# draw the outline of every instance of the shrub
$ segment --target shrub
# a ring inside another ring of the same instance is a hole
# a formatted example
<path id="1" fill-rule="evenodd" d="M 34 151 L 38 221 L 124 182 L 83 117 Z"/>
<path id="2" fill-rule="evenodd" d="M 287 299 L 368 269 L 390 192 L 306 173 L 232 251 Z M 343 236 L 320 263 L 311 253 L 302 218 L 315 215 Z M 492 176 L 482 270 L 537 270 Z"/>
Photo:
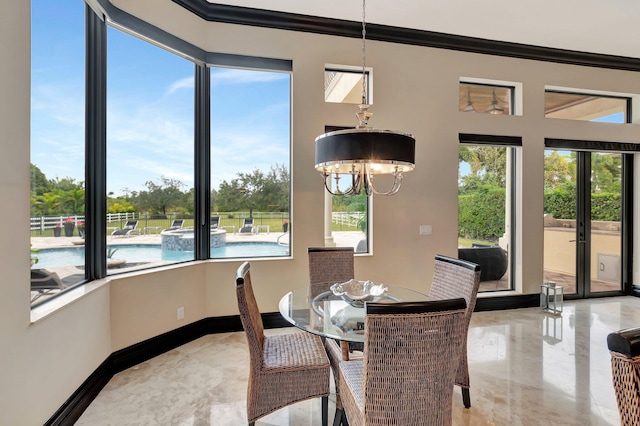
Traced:
<path id="1" fill-rule="evenodd" d="M 505 189 L 497 186 L 481 186 L 476 192 L 466 195 L 460 195 L 459 200 L 459 206 L 458 227 L 460 236 L 476 239 L 495 241 L 505 233 Z"/>

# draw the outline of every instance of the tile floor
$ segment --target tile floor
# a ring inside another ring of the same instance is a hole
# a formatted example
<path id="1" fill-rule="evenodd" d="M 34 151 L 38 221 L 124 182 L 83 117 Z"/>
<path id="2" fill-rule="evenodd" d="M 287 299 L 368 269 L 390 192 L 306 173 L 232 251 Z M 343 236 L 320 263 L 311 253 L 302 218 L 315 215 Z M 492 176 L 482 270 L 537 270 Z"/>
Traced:
<path id="1" fill-rule="evenodd" d="M 619 425 L 620 421 L 611 380 L 610 357 L 606 344 L 606 337 L 610 332 L 640 325 L 640 297 L 615 297 L 565 302 L 564 312 L 558 316 L 547 315 L 536 308 L 474 313 L 469 334 L 469 352 L 472 408 L 463 408 L 459 387 L 455 389 L 453 403 L 454 425 Z M 103 425 L 191 425 L 246 425 L 245 401 L 248 355 L 243 333 L 226 333 L 206 336 L 116 375 L 97 397 L 76 424 L 96 426 Z M 320 400 L 302 402 L 276 412 L 258 421 L 255 425 L 320 425 Z M 294 329 L 267 330 L 268 333 L 298 332 Z M 333 395 L 330 399 L 330 419 L 334 413 Z"/>

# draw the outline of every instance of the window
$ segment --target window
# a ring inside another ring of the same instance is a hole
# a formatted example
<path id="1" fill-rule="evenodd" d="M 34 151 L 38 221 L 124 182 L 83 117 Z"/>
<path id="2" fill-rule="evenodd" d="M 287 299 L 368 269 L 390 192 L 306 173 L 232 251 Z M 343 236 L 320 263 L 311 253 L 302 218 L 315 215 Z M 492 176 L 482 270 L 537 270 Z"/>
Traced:
<path id="1" fill-rule="evenodd" d="M 590 121 L 608 122 L 613 123 L 626 123 L 630 104 L 630 99 L 626 97 L 620 97 L 583 93 L 579 93 L 555 90 L 545 90 L 545 117 L 571 120 Z"/>
<path id="2" fill-rule="evenodd" d="M 107 142 L 107 273 L 109 274 L 194 259 L 193 213 L 194 209 L 194 67 L 192 63 L 176 55 L 112 27 L 108 29 Z"/>
<path id="3" fill-rule="evenodd" d="M 331 219 L 325 218 L 325 224 L 330 223 L 332 227 L 325 229 L 325 243 L 331 246 L 342 247 L 354 247 L 354 252 L 362 254 L 371 252 L 371 243 L 369 239 L 371 222 L 370 217 L 372 197 L 367 197 L 364 189 L 359 195 L 349 196 L 332 195 L 325 189 L 325 203 L 330 203 L 330 209 L 324 209 L 331 212 Z M 329 180 L 332 190 L 336 190 L 336 186 L 342 190 L 348 190 L 351 184 L 351 177 L 346 175 L 340 175 L 337 183 L 333 177 Z M 332 126 L 325 126 L 325 132 L 348 129 L 346 127 Z M 383 181 L 387 176 L 380 176 Z"/>
<path id="4" fill-rule="evenodd" d="M 290 214 L 291 198 L 290 194 L 291 94 L 291 76 L 289 72 L 280 72 L 213 67 L 211 71 L 211 193 L 212 204 L 211 258 L 263 257 L 288 256 L 291 229 Z"/>
<path id="5" fill-rule="evenodd" d="M 197 48 L 164 32 L 161 45 L 146 42 L 159 35 L 156 27 L 113 13 L 125 23 L 112 21 L 109 14 L 118 10 L 109 6 L 105 22 L 100 14 L 86 14 L 89 6 L 66 0 L 51 5 L 41 0 L 33 0 L 32 163 L 31 195 L 32 297 L 39 304 L 73 285 L 115 273 L 204 258 L 240 258 L 289 255 L 291 194 L 291 61 L 220 54 L 209 51 L 204 59 Z M 194 61 L 220 61 L 227 66 L 242 65 L 245 69 L 195 67 L 189 59 L 195 51 Z M 194 216 L 195 206 L 207 206 L 211 200 L 211 230 L 202 228 L 207 213 Z M 219 246 L 220 239 L 213 237 L 209 253 L 205 237 L 224 234 L 228 237 L 226 248 Z M 213 101 L 208 94 L 195 100 L 195 92 L 210 84 Z M 84 220 L 100 226 L 85 231 Z M 97 54 L 83 57 L 87 45 Z M 121 29 L 125 27 L 142 38 L 135 37 Z M 211 121 L 201 119 L 213 111 Z M 85 201 L 85 167 L 88 171 Z M 194 230 L 196 220 L 200 226 L 197 235 Z M 210 164 L 209 148 L 214 149 Z"/>
<path id="6" fill-rule="evenodd" d="M 331 208 L 326 211 L 331 211 L 331 218 L 325 218 L 325 223 L 331 223 L 331 229 L 325 229 L 325 244 L 341 247 L 354 247 L 355 253 L 367 253 L 371 250 L 369 237 L 370 217 L 370 199 L 363 191 L 360 195 L 348 197 L 338 196 L 333 196 L 326 192 L 325 197 L 325 203 L 330 203 Z M 362 104 L 363 91 L 366 99 L 364 103 L 373 104 L 373 69 L 367 66 L 364 71 L 364 88 L 363 84 L 363 68 L 343 65 L 325 65 L 325 101 L 336 103 Z M 336 185 L 344 191 L 350 187 L 350 177 L 342 175 L 338 181 L 331 180 L 332 188 L 336 189 Z M 346 126 L 325 126 L 325 132 L 346 129 Z"/>
<path id="7" fill-rule="evenodd" d="M 516 164 L 517 146 L 521 145 L 521 138 L 464 134 L 460 136 L 459 160 L 458 243 L 458 257 L 480 264 L 482 272 L 479 291 L 484 292 L 514 289 L 514 265 L 516 194 Z"/>
<path id="8" fill-rule="evenodd" d="M 46 299 L 42 294 L 53 293 L 63 287 L 69 287 L 84 281 L 84 201 L 85 160 L 84 155 L 84 107 L 85 103 L 84 70 L 84 22 L 85 4 L 72 0 L 64 0 L 53 2 L 42 0 L 32 0 L 31 141 L 31 220 L 31 290 L 32 301 L 37 303 Z"/>
<path id="9" fill-rule="evenodd" d="M 332 103 L 344 103 L 357 105 L 362 103 L 363 83 L 363 72 L 362 67 L 359 68 L 351 66 L 339 65 L 325 65 L 325 80 L 324 84 L 325 90 L 325 101 Z M 372 88 L 372 68 L 365 68 L 364 77 L 364 91 L 367 97 L 367 101 L 371 104 L 373 103 Z"/>
<path id="10" fill-rule="evenodd" d="M 514 115 L 514 87 L 461 81 L 459 85 L 459 111 L 470 113 L 487 113 L 497 115 Z"/>

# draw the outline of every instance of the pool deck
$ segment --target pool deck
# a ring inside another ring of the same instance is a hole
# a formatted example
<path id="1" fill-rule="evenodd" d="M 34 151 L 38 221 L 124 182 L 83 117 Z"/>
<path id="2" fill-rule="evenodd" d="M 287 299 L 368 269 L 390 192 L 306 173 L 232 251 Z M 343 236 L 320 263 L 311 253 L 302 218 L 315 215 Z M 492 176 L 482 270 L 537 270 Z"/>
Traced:
<path id="1" fill-rule="evenodd" d="M 249 233 L 227 233 L 226 242 L 230 243 L 237 242 L 279 242 L 285 244 L 289 244 L 289 234 L 285 234 L 281 232 L 261 232 L 257 234 Z M 77 247 L 85 242 L 79 236 L 69 237 L 60 236 L 62 237 L 31 237 L 32 249 L 64 248 Z M 107 245 L 161 245 L 161 240 L 160 233 L 156 234 L 148 234 L 134 235 L 127 237 L 116 236 L 116 237 L 107 236 Z M 360 232 L 342 232 L 338 231 L 333 233 L 334 239 L 337 245 L 342 246 L 352 246 L 355 248 L 360 240 L 365 236 Z"/>
<path id="2" fill-rule="evenodd" d="M 63 248 L 76 247 L 83 244 L 84 240 L 77 236 L 71 237 L 31 237 L 32 249 Z M 107 245 L 161 245 L 161 237 L 159 233 L 157 234 L 150 234 L 132 235 L 128 237 L 113 236 L 107 236 Z M 227 233 L 226 240 L 228 242 L 277 242 L 278 238 L 284 235 L 282 232 L 273 232 L 267 233 L 263 231 L 258 234 L 247 233 L 239 234 Z M 285 237 L 280 238 L 280 242 L 287 244 L 289 243 L 288 233 Z"/>

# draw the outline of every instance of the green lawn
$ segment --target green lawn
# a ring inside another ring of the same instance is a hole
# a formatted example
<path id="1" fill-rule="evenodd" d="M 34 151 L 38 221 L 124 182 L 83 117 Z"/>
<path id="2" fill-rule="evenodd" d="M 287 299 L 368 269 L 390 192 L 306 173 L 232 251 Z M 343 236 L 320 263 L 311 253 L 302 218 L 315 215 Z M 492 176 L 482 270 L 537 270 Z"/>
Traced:
<path id="1" fill-rule="evenodd" d="M 284 220 L 289 220 L 283 218 L 284 215 L 261 214 L 259 211 L 253 214 L 254 220 L 254 225 L 268 225 L 271 232 L 282 232 Z M 238 231 L 242 225 L 244 217 L 248 217 L 248 212 L 232 213 L 220 214 L 220 219 L 219 226 L 235 226 Z M 168 216 L 171 218 L 165 219 L 157 219 L 143 218 L 139 219 L 137 228 L 142 232 L 145 227 L 158 227 L 163 230 L 170 227 L 174 217 Z M 35 230 L 31 230 L 31 237 L 54 237 L 54 230 L 50 228 L 43 231 Z M 108 227 L 117 227 L 121 230 L 127 221 L 113 221 L 107 224 Z M 183 227 L 193 227 L 194 219 L 184 219 Z M 74 231 L 74 236 L 79 236 L 77 228 Z M 64 236 L 64 230 L 62 230 L 62 236 Z M 109 228 L 109 233 L 113 230 Z"/>
<path id="2" fill-rule="evenodd" d="M 461 247 L 472 247 L 472 244 L 493 245 L 497 245 L 497 242 L 484 240 L 470 239 L 459 237 L 458 240 L 458 246 Z"/>

